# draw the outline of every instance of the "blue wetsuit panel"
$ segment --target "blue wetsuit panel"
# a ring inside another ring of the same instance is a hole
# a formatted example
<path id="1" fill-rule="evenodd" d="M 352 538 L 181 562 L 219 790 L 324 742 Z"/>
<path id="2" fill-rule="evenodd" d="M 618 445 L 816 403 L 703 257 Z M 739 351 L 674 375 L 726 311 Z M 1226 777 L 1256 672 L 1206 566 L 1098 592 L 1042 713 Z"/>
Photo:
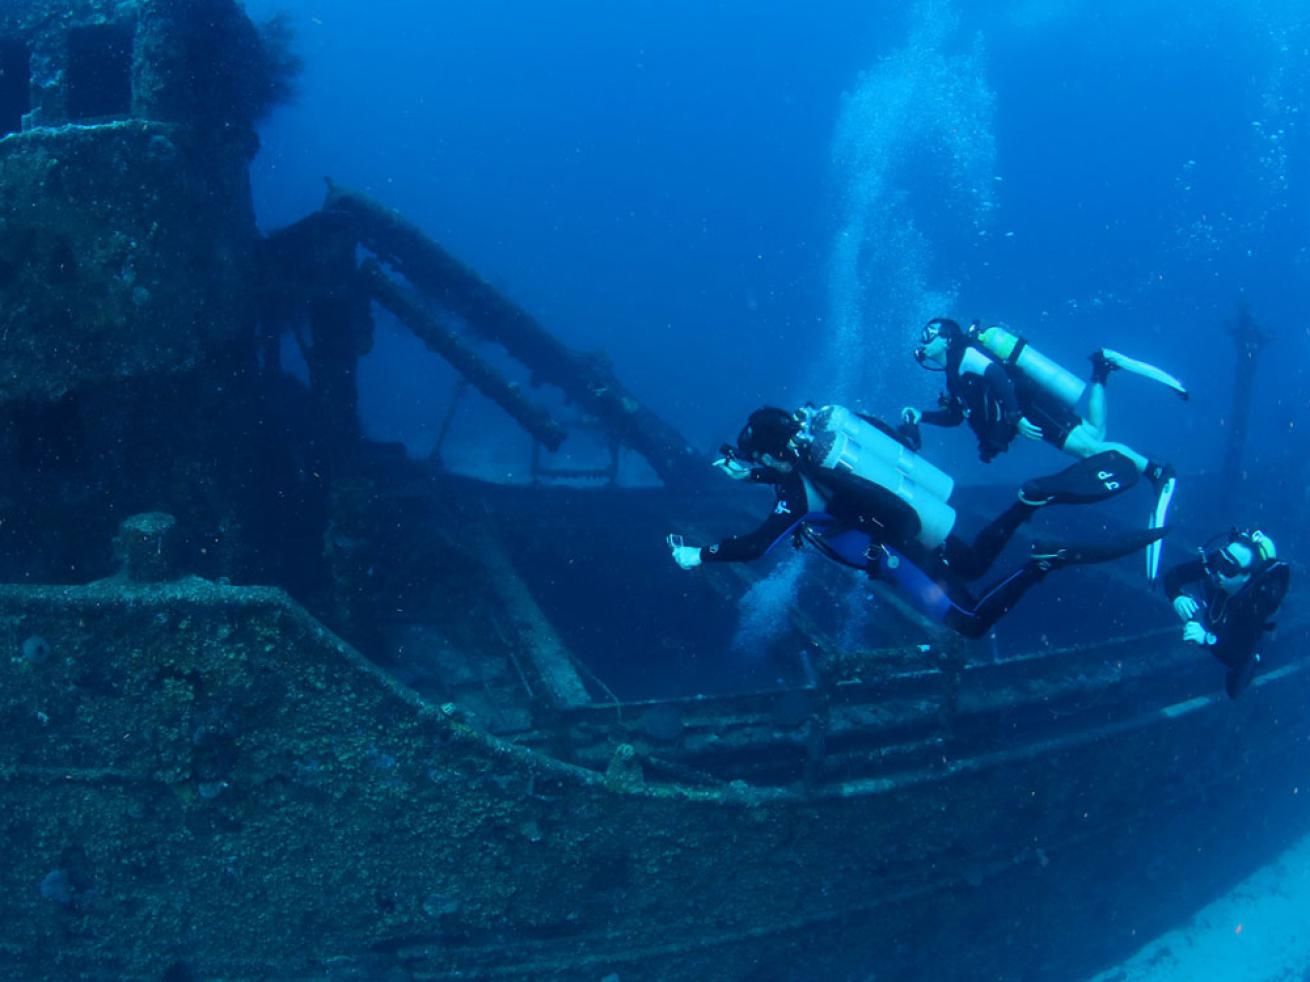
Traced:
<path id="1" fill-rule="evenodd" d="M 881 564 L 880 577 L 894 585 L 908 602 L 918 611 L 936 621 L 943 621 L 951 609 L 959 609 L 951 600 L 941 586 L 919 567 L 899 552 L 887 546 L 887 559 Z"/>

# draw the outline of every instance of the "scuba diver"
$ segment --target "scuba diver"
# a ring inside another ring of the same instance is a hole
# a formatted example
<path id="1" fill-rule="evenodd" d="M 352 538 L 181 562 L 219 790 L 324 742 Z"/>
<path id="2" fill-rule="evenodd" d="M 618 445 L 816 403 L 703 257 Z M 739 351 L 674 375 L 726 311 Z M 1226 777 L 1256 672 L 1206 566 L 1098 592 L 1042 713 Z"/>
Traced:
<path id="1" fill-rule="evenodd" d="M 1214 538 L 1199 551 L 1199 557 L 1170 569 L 1164 576 L 1164 589 L 1184 625 L 1183 640 L 1208 649 L 1227 669 L 1225 688 L 1229 697 L 1235 700 L 1250 683 L 1261 659 L 1255 649 L 1264 633 L 1274 627 L 1271 619 L 1283 600 L 1290 583 L 1290 566 L 1278 559 L 1274 541 L 1261 530 L 1232 530 Z"/>
<path id="2" fill-rule="evenodd" d="M 688 546 L 678 534 L 666 538 L 675 562 L 685 570 L 712 563 L 755 560 L 784 540 L 815 545 L 827 557 L 895 587 L 918 611 L 969 638 L 980 638 L 1050 571 L 1069 565 L 1107 561 L 1131 553 L 1164 536 L 1165 530 L 1136 531 L 1100 544 L 1036 544 L 1028 561 L 975 597 L 965 584 L 984 575 L 1017 529 L 1044 505 L 1090 503 L 1121 493 L 1139 479 L 1131 460 L 1113 450 L 1088 458 L 1059 473 L 1025 483 L 1019 499 L 984 528 L 971 544 L 952 534 L 956 516 L 948 502 L 955 481 L 910 449 L 885 422 L 838 406 L 806 407 L 795 413 L 767 406 L 752 413 L 734 448 L 725 444 L 715 465 L 734 479 L 772 485 L 777 499 L 772 513 L 754 532 L 705 547 Z"/>
<path id="3" fill-rule="evenodd" d="M 1119 369 L 1163 383 L 1187 400 L 1189 392 L 1181 382 L 1159 368 L 1102 347 L 1093 353 L 1087 419 L 1074 410 L 1087 385 L 1000 325 L 981 330 L 976 322 L 967 332 L 955 321 L 938 318 L 925 325 L 915 356 L 922 367 L 945 372 L 947 388 L 936 411 L 904 407 L 901 420 L 912 428 L 921 422 L 951 428 L 967 421 L 978 440 L 980 458 L 986 463 L 1009 448 L 1016 435 L 1047 442 L 1077 458 L 1088 458 L 1112 449 L 1130 459 L 1139 474 L 1145 474 L 1153 487 L 1156 499 L 1147 527 L 1163 528 L 1176 484 L 1173 468 L 1167 463 L 1152 461 L 1122 443 L 1106 441 L 1106 384 L 1111 373 Z M 1160 549 L 1158 542 L 1147 549 L 1147 579 L 1154 580 L 1158 572 Z"/>

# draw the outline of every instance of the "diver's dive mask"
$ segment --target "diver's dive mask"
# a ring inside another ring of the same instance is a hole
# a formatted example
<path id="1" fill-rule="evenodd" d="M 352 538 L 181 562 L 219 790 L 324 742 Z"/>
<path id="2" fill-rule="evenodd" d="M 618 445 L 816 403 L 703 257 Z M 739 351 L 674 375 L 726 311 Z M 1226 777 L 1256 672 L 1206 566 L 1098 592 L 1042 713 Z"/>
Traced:
<path id="1" fill-rule="evenodd" d="M 1248 572 L 1249 568 L 1241 564 L 1230 552 L 1227 545 L 1206 555 L 1203 560 L 1208 572 L 1231 579 L 1240 576 L 1243 572 Z"/>
<path id="2" fill-rule="evenodd" d="M 1201 550 L 1201 564 L 1208 575 L 1233 579 L 1247 573 L 1254 573 L 1264 565 L 1278 558 L 1274 541 L 1261 530 L 1243 530 L 1234 528 L 1209 540 Z M 1241 543 L 1251 551 L 1252 559 L 1249 565 L 1244 565 L 1232 552 L 1230 548 L 1234 543 Z"/>
<path id="3" fill-rule="evenodd" d="M 927 347 L 944 334 L 948 343 L 956 336 L 960 334 L 959 324 L 942 318 L 938 318 L 928 322 L 921 330 L 920 343 L 913 351 L 914 358 L 923 369 L 931 371 L 945 371 L 945 367 L 933 365 L 927 361 Z"/>

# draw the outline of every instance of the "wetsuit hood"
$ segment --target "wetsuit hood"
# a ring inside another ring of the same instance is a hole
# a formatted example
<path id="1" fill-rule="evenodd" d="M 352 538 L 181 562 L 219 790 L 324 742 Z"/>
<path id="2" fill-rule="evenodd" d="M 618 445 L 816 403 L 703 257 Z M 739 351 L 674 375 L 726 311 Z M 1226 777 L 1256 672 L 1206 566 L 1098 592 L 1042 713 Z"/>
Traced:
<path id="1" fill-rule="evenodd" d="M 774 407 L 762 407 L 751 414 L 737 439 L 737 449 L 741 456 L 748 459 L 756 460 L 763 454 L 768 454 L 776 458 L 783 459 L 792 453 L 789 445 L 802 426 L 793 413 Z"/>

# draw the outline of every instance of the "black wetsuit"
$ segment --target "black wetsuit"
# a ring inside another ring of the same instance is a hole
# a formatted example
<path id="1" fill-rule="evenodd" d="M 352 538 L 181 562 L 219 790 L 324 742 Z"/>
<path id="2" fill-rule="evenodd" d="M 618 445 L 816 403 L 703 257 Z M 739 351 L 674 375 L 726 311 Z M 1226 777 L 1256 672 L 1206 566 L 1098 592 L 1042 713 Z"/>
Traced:
<path id="1" fill-rule="evenodd" d="M 839 488 L 830 500 L 810 501 L 800 466 L 788 474 L 760 468 L 751 472 L 750 480 L 773 485 L 777 502 L 771 515 L 754 531 L 701 549 L 702 562 L 737 562 L 758 559 L 780 542 L 801 536 L 834 560 L 857 568 L 897 588 L 919 611 L 969 638 L 979 638 L 1016 605 L 1026 591 L 1045 576 L 1048 567 L 1032 560 L 992 585 L 976 600 L 965 583 L 984 575 L 1018 527 L 1036 510 L 1018 502 L 992 521 L 970 544 L 951 534 L 936 550 L 917 543 L 918 517 L 889 493 L 866 483 L 857 488 Z"/>
<path id="2" fill-rule="evenodd" d="M 1042 429 L 1044 440 L 1061 449 L 1069 435 L 1082 421 L 1076 412 L 1050 396 L 1017 369 L 1002 362 L 972 341 L 953 343 L 948 350 L 945 369 L 947 392 L 941 397 L 941 409 L 922 412 L 921 423 L 952 428 L 967 420 L 978 441 L 980 460 L 987 462 L 1008 449 L 1016 435 L 1019 418 L 1025 418 Z M 984 371 L 962 370 L 962 363 L 971 349 L 987 361 Z"/>
<path id="3" fill-rule="evenodd" d="M 1166 573 L 1163 581 L 1164 589 L 1171 602 L 1185 592 L 1201 605 L 1195 619 L 1218 640 L 1207 648 L 1228 669 L 1225 688 L 1230 698 L 1235 698 L 1246 688 L 1254 674 L 1256 647 L 1262 635 L 1273 626 L 1268 620 L 1273 614 L 1262 601 L 1263 594 L 1254 588 L 1254 580 L 1234 595 L 1228 594 L 1208 575 L 1201 560 L 1197 559 L 1173 567 Z"/>

